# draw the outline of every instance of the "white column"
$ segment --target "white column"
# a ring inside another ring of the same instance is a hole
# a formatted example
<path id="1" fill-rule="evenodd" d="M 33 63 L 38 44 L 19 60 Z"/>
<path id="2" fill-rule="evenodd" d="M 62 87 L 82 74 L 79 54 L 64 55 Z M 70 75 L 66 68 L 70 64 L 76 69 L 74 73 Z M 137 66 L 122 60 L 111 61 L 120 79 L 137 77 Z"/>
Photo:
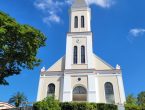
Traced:
<path id="1" fill-rule="evenodd" d="M 43 79 L 40 77 L 42 76 L 40 76 L 38 88 L 37 97 L 37 101 L 43 100 L 41 98 L 41 93 L 42 95 L 41 91 L 43 87 Z"/>
<path id="2" fill-rule="evenodd" d="M 99 102 L 99 95 L 98 82 L 98 78 L 97 80 L 96 75 L 88 75 L 88 102 Z"/>
<path id="3" fill-rule="evenodd" d="M 99 103 L 100 101 L 100 97 L 99 88 L 99 84 L 98 75 L 95 79 L 96 89 L 96 94 L 97 100 L 96 98 L 96 103 Z"/>
<path id="4" fill-rule="evenodd" d="M 63 88 L 63 102 L 68 102 L 72 101 L 72 95 L 71 82 L 71 77 L 68 75 L 64 75 L 64 79 Z"/>
<path id="5" fill-rule="evenodd" d="M 60 100 L 62 103 L 63 99 L 63 87 L 64 81 L 64 77 L 61 77 L 60 80 L 60 87 L 61 85 L 60 89 L 61 87 L 60 92 Z"/>
<path id="6" fill-rule="evenodd" d="M 92 36 L 93 35 L 87 37 L 87 55 L 88 65 L 88 69 L 93 69 L 94 68 L 94 64 L 93 60 L 94 62 L 93 57 L 94 59 L 93 55 L 92 42 Z"/>
<path id="7" fill-rule="evenodd" d="M 72 54 L 73 56 L 72 49 L 72 37 L 68 36 L 67 37 L 66 50 L 65 63 L 65 69 L 71 69 L 72 59 Z"/>
<path id="8" fill-rule="evenodd" d="M 117 76 L 119 89 L 120 95 L 121 104 L 124 104 L 126 101 L 124 87 L 122 78 L 122 74 L 121 74 Z"/>

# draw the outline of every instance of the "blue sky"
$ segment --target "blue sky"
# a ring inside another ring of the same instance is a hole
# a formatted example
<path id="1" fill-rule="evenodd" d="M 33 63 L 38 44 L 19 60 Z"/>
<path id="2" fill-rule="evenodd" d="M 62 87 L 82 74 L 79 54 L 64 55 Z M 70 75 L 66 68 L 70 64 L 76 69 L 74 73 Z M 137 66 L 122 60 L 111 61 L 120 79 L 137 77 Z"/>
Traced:
<path id="1" fill-rule="evenodd" d="M 121 66 L 123 73 L 124 83 L 126 95 L 131 94 L 135 95 L 142 91 L 145 91 L 145 11 L 145 0 L 88 0 L 89 5 L 92 9 L 92 31 L 94 36 L 93 41 L 93 52 L 99 56 L 114 67 L 118 64 Z M 24 92 L 30 102 L 32 102 L 36 100 L 40 69 L 44 66 L 47 68 L 49 67 L 56 61 L 65 54 L 66 39 L 66 35 L 69 26 L 68 11 L 71 1 L 69 0 L 66 1 L 62 0 L 0 0 L 0 10 L 5 12 L 17 20 L 20 24 L 28 24 L 40 30 L 47 36 L 46 47 L 41 48 L 38 52 L 38 57 L 42 59 L 42 62 L 40 66 L 31 71 L 27 70 L 23 70 L 20 75 L 15 75 L 6 79 L 10 82 L 10 86 L 0 86 L 0 101 L 7 101 L 12 95 L 18 91 Z"/>

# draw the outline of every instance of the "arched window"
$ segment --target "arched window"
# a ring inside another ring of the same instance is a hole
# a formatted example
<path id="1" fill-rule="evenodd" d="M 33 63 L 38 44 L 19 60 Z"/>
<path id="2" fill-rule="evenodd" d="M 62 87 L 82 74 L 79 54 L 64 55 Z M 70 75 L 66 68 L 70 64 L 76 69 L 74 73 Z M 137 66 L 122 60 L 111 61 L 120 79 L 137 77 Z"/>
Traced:
<path id="1" fill-rule="evenodd" d="M 74 54 L 73 63 L 76 64 L 77 64 L 77 46 L 74 46 Z"/>
<path id="2" fill-rule="evenodd" d="M 48 96 L 54 96 L 55 94 L 55 85 L 52 83 L 48 85 L 47 97 Z"/>
<path id="3" fill-rule="evenodd" d="M 115 103 L 114 96 L 113 86 L 112 83 L 108 82 L 106 83 L 105 84 L 105 92 L 106 102 L 109 103 Z"/>
<path id="4" fill-rule="evenodd" d="M 75 16 L 74 21 L 74 28 L 78 28 L 78 18 L 79 17 Z"/>
<path id="5" fill-rule="evenodd" d="M 85 63 L 85 46 L 81 46 L 81 63 Z"/>
<path id="6" fill-rule="evenodd" d="M 81 86 L 78 86 L 74 88 L 73 91 L 73 101 L 87 101 L 87 92 L 85 88 Z"/>
<path id="7" fill-rule="evenodd" d="M 84 28 L 85 26 L 84 20 L 84 16 L 81 16 L 81 27 Z"/>

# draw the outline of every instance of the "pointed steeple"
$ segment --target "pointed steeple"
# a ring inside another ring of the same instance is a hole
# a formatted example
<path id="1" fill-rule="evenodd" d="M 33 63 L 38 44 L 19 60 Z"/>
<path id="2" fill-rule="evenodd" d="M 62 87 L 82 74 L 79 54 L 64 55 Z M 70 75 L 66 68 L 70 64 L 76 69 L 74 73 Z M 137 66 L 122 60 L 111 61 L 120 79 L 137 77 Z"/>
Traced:
<path id="1" fill-rule="evenodd" d="M 74 1 L 71 8 L 81 8 L 88 7 L 86 0 L 74 0 Z"/>

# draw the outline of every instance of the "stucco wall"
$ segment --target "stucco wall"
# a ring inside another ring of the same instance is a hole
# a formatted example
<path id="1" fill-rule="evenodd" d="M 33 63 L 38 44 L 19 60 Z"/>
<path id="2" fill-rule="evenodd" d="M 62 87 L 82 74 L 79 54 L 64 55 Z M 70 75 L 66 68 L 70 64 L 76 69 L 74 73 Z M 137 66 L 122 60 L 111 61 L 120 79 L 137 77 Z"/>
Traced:
<path id="1" fill-rule="evenodd" d="M 115 103 L 120 103 L 121 102 L 120 98 L 120 94 L 119 90 L 118 81 L 116 75 L 100 75 L 98 76 L 99 84 L 99 88 L 100 98 L 100 102 L 106 103 L 105 94 L 104 84 L 107 82 L 109 82 L 113 84 L 114 95 L 115 99 Z"/>
<path id="2" fill-rule="evenodd" d="M 86 88 L 87 90 L 88 83 L 88 79 L 87 75 L 83 76 L 79 75 L 81 76 L 77 75 L 79 76 L 74 75 L 76 76 L 72 76 L 71 79 L 71 87 L 73 92 L 73 89 L 77 86 L 82 86 Z M 78 82 L 78 78 L 81 78 L 80 82 L 79 80 Z"/>
<path id="3" fill-rule="evenodd" d="M 63 76 L 55 76 L 41 77 L 40 80 L 40 84 L 38 98 L 40 100 L 44 99 L 47 95 L 47 88 L 50 83 L 56 84 L 55 85 L 55 98 L 60 100 L 61 102 L 62 100 L 62 94 L 64 89 L 68 91 L 71 91 L 71 94 L 67 96 L 71 97 L 69 98 L 71 102 L 72 101 L 72 97 L 73 89 L 77 86 L 81 86 L 85 87 L 88 92 L 89 90 L 88 85 L 92 86 L 93 88 L 92 84 L 96 85 L 95 89 L 93 90 L 96 90 L 96 95 L 92 98 L 88 99 L 89 103 L 93 99 L 93 103 L 96 100 L 96 102 L 102 103 L 106 103 L 105 93 L 105 89 L 104 86 L 106 82 L 108 82 L 112 83 L 114 92 L 115 104 L 122 103 L 124 102 L 121 102 L 121 97 L 124 98 L 124 96 L 121 96 L 120 91 L 121 91 L 119 87 L 119 83 L 117 77 L 117 75 L 119 75 L 121 78 L 122 76 L 118 74 L 101 74 L 90 73 L 86 73 L 83 75 L 82 73 L 77 75 L 69 74 L 66 75 L 70 77 L 70 81 L 65 83 L 65 84 L 70 85 L 69 88 L 63 88 L 64 80 L 63 81 Z M 95 84 L 96 82 L 91 82 L 91 85 L 87 83 L 89 83 L 88 78 L 91 74 L 91 77 L 94 74 L 94 76 L 97 80 L 97 84 Z M 80 82 L 79 80 L 78 82 L 78 78 L 81 78 Z M 89 93 L 88 96 L 89 98 Z M 95 98 L 96 96 L 96 99 Z"/>
<path id="4" fill-rule="evenodd" d="M 39 92 L 37 100 L 41 100 L 45 98 L 46 96 L 47 98 L 47 95 L 48 85 L 52 83 L 55 85 L 55 97 L 56 99 L 60 99 L 61 89 L 61 78 L 63 77 L 54 76 L 50 76 L 48 77 L 40 77 L 40 83 L 42 85 L 38 85 L 40 86 L 39 89 L 40 94 Z"/>

